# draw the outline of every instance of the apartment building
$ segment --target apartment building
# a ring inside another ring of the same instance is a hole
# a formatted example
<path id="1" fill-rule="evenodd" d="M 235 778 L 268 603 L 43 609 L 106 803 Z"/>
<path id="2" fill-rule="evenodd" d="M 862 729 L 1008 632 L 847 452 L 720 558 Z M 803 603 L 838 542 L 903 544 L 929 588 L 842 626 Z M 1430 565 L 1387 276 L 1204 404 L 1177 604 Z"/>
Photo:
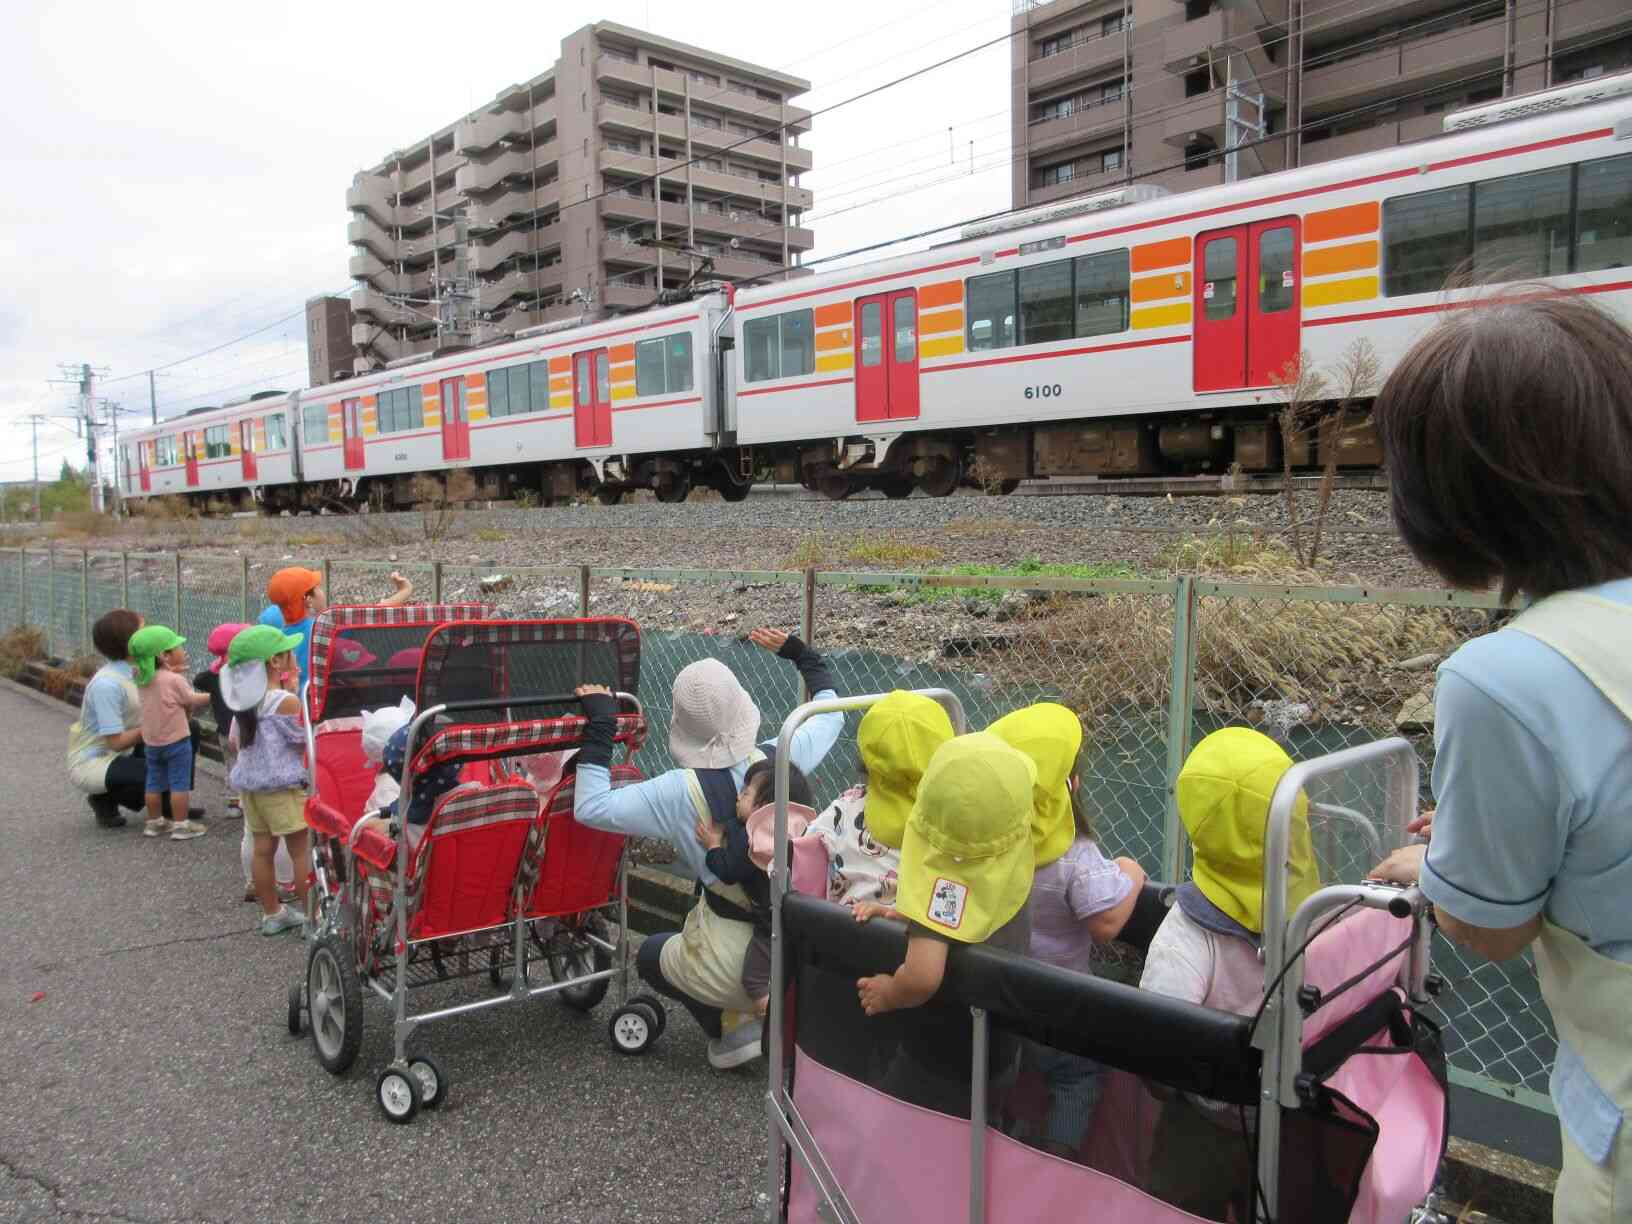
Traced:
<path id="1" fill-rule="evenodd" d="M 308 386 L 320 386 L 350 375 L 355 367 L 355 353 L 351 333 L 353 318 L 350 302 L 347 298 L 335 296 L 321 296 L 308 299 L 305 306 L 307 329 L 308 365 Z"/>
<path id="2" fill-rule="evenodd" d="M 610 22 L 599 22 L 566 37 L 551 69 L 355 176 L 348 192 L 356 370 L 461 344 L 486 342 L 542 323 L 641 309 L 699 276 L 736 281 L 788 274 L 815 242 L 800 220 L 813 201 L 799 179 L 813 164 L 804 146 L 812 115 L 790 102 L 810 89 L 806 80 Z"/>
<path id="3" fill-rule="evenodd" d="M 1012 47 L 1013 205 L 1038 205 L 1135 181 L 1178 191 L 1224 182 L 1230 112 L 1237 117 L 1237 178 L 1338 158 L 1438 134 L 1445 111 L 1632 67 L 1632 2 L 1623 0 L 1015 0 Z"/>

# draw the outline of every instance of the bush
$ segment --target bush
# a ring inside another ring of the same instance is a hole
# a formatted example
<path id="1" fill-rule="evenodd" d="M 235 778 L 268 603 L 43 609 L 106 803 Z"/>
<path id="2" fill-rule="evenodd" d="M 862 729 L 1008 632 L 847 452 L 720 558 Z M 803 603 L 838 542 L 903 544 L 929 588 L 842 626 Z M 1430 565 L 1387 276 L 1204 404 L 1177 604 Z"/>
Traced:
<path id="1" fill-rule="evenodd" d="M 111 516 L 87 509 L 61 512 L 56 521 L 58 533 L 64 536 L 77 536 L 89 539 L 103 537 L 117 532 L 120 524 Z"/>
<path id="2" fill-rule="evenodd" d="M 23 674 L 27 663 L 46 658 L 46 643 L 43 631 L 33 626 L 18 626 L 0 635 L 0 676 L 14 680 Z"/>

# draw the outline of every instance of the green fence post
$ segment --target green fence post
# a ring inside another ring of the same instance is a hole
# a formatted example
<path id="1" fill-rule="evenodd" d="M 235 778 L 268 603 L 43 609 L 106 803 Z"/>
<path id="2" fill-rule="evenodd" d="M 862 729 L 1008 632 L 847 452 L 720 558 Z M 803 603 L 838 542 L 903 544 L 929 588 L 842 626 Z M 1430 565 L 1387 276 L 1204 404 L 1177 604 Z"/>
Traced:
<path id="1" fill-rule="evenodd" d="M 182 620 L 182 553 L 178 549 L 173 556 L 173 571 L 175 592 L 174 597 L 174 622 L 171 628 L 179 633 Z"/>
<path id="2" fill-rule="evenodd" d="M 121 551 L 121 607 L 129 608 L 130 602 L 129 559 L 128 552 Z"/>
<path id="3" fill-rule="evenodd" d="M 251 623 L 250 590 L 250 564 L 247 553 L 241 556 L 241 614 L 243 623 Z"/>
<path id="4" fill-rule="evenodd" d="M 332 586 L 332 564 L 330 558 L 324 558 L 321 562 L 321 583 L 326 598 L 331 604 L 335 601 Z"/>
<path id="5" fill-rule="evenodd" d="M 82 550 L 81 581 L 81 637 L 76 657 L 87 652 L 90 637 L 89 592 L 89 550 Z"/>
<path id="6" fill-rule="evenodd" d="M 1190 747 L 1195 651 L 1195 591 L 1192 577 L 1180 576 L 1174 584 L 1174 616 L 1170 686 L 1167 768 L 1167 799 L 1164 826 L 1162 872 L 1166 881 L 1177 882 L 1184 878 L 1185 857 L 1184 832 L 1176 801 L 1176 781 Z"/>
<path id="7" fill-rule="evenodd" d="M 432 603 L 437 604 L 443 603 L 443 563 L 440 559 L 432 562 Z"/>
<path id="8" fill-rule="evenodd" d="M 801 629 L 801 636 L 807 645 L 813 644 L 815 635 L 815 607 L 817 583 L 817 572 L 815 566 L 807 566 L 804 573 L 804 584 Z M 811 700 L 812 694 L 808 686 L 801 681 L 803 700 L 807 702 Z"/>
<path id="9" fill-rule="evenodd" d="M 28 613 L 27 552 L 26 546 L 19 550 L 19 589 L 20 593 L 19 612 L 19 625 L 27 625 L 29 621 Z"/>
<path id="10" fill-rule="evenodd" d="M 54 544 L 48 544 L 47 589 L 47 614 L 45 627 L 47 657 L 54 657 L 54 627 L 55 605 L 54 578 Z"/>

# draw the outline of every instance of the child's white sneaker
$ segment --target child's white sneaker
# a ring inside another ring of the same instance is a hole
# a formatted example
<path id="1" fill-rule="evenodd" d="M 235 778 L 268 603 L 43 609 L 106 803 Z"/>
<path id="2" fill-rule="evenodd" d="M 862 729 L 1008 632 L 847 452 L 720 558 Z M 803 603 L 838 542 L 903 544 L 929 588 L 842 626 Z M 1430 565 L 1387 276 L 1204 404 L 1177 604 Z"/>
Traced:
<path id="1" fill-rule="evenodd" d="M 149 819 L 144 822 L 143 835 L 147 837 L 157 837 L 169 834 L 178 826 L 167 818 L 161 818 L 155 819 Z"/>
<path id="2" fill-rule="evenodd" d="M 186 820 L 172 823 L 170 835 L 171 840 L 182 841 L 202 836 L 209 830 L 203 823 L 191 820 Z"/>
<path id="3" fill-rule="evenodd" d="M 278 913 L 263 916 L 258 929 L 263 936 L 275 936 L 285 931 L 302 927 L 304 918 L 288 906 L 283 906 Z"/>
<path id="4" fill-rule="evenodd" d="M 230 819 L 240 819 L 244 816 L 241 801 L 237 796 L 228 796 L 225 805 L 225 816 Z"/>

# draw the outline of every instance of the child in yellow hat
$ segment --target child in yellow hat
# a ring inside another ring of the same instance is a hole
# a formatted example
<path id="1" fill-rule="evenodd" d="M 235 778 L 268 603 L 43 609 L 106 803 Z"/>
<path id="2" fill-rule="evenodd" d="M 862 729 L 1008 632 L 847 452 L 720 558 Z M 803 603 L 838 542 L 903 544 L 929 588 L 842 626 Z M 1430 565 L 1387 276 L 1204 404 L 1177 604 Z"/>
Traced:
<path id="1" fill-rule="evenodd" d="M 1083 732 L 1078 716 L 1063 705 L 1046 701 L 1012 712 L 988 726 L 989 731 L 1029 757 L 1037 770 L 1030 829 L 1036 867 L 1030 899 L 1032 933 L 1029 950 L 1031 957 L 1063 969 L 1092 974 L 1092 947 L 1115 940 L 1133 912 L 1147 875 L 1129 858 L 1108 859 L 1097 844 L 1079 782 Z M 1040 1044 L 1028 1045 L 1028 1061 L 1048 1085 L 1048 1107 L 1039 1142 L 1050 1152 L 1069 1158 L 1077 1153 L 1099 1098 L 1100 1068 L 1094 1061 Z"/>
<path id="2" fill-rule="evenodd" d="M 978 733 L 951 739 L 936 750 L 925 771 L 904 831 L 896 912 L 909 926 L 904 964 L 894 972 L 858 979 L 861 1007 L 869 1017 L 933 1002 L 942 985 L 951 943 L 984 944 L 1023 955 L 1030 943 L 1029 899 L 1033 870 L 1030 817 L 1036 770 L 1029 759 L 994 735 Z M 907 1029 L 884 1081 L 885 1092 L 946 1112 L 967 1111 L 973 1031 L 967 1010 L 959 1007 L 929 1008 Z M 1013 1040 L 994 1033 L 989 1064 L 999 1076 L 1012 1070 L 1016 1057 Z M 858 921 L 871 917 L 867 907 L 857 907 Z"/>
<path id="3" fill-rule="evenodd" d="M 1265 988 L 1262 960 L 1264 846 L 1269 808 L 1276 786 L 1293 761 L 1276 742 L 1250 728 L 1229 727 L 1205 737 L 1186 760 L 1176 784 L 1177 805 L 1193 849 L 1193 878 L 1178 887 L 1175 902 L 1150 945 L 1140 988 L 1242 1015 L 1256 1014 Z M 1204 1218 L 1218 1219 L 1251 1185 L 1251 1171 L 1236 1109 L 1198 1097 L 1182 1096 L 1166 1102 L 1158 1128 L 1151 1166 L 1151 1192 Z M 1289 915 L 1319 886 L 1307 818 L 1307 802 L 1300 797 L 1293 819 L 1289 848 L 1286 911 Z"/>

